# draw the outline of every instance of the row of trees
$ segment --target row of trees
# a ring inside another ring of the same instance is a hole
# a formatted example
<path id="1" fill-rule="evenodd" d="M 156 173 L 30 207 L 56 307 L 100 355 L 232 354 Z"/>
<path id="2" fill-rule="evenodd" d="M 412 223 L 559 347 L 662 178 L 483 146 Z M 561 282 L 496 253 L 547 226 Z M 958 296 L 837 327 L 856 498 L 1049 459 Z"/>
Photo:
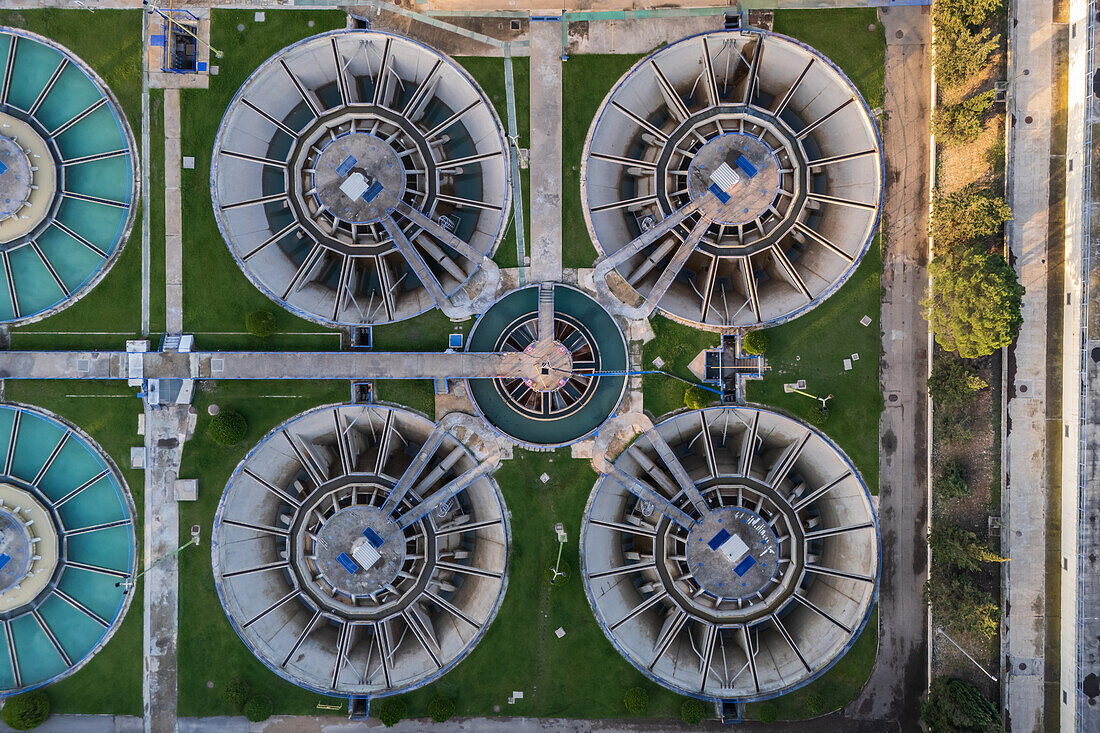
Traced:
<path id="1" fill-rule="evenodd" d="M 936 339 L 943 348 L 969 358 L 988 355 L 1012 342 L 1023 320 L 1020 312 L 1024 290 L 1005 258 L 999 234 L 1012 213 L 1003 198 L 980 186 L 972 185 L 954 193 L 934 196 L 930 232 L 935 246 L 928 272 L 933 282 L 930 296 L 925 303 L 926 314 Z M 959 88 L 988 66 L 990 56 L 1001 44 L 1001 35 L 994 35 L 987 25 L 991 18 L 1001 11 L 1003 0 L 937 0 L 932 11 L 935 34 L 933 58 L 938 81 L 947 89 Z M 933 113 L 933 130 L 941 143 L 973 142 L 979 136 L 995 96 L 990 89 L 938 107 Z"/>

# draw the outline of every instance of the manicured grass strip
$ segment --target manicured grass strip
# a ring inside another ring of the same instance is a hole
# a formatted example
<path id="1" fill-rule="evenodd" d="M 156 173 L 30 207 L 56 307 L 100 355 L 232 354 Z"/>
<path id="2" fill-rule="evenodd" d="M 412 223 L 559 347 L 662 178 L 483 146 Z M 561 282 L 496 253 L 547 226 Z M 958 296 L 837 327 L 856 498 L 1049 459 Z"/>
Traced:
<path id="1" fill-rule="evenodd" d="M 375 380 L 376 401 L 395 403 L 406 406 L 423 413 L 430 419 L 435 420 L 435 401 L 434 382 L 430 380 Z"/>
<path id="2" fill-rule="evenodd" d="M 662 370 L 692 382 L 699 381 L 687 368 L 691 361 L 704 349 L 715 348 L 721 343 L 719 334 L 691 328 L 657 314 L 651 320 L 651 326 L 656 336 L 642 347 L 642 370 L 652 370 L 657 368 L 653 363 L 654 358 L 661 358 L 664 363 Z M 662 374 L 646 374 L 642 377 L 643 407 L 657 419 L 669 412 L 685 407 L 684 395 L 688 385 Z M 719 396 L 715 394 L 713 399 L 718 400 Z"/>
<path id="3" fill-rule="evenodd" d="M 762 381 L 748 382 L 747 394 L 750 401 L 778 407 L 805 420 L 816 401 L 800 394 L 783 392 L 783 384 L 806 379 L 808 392 L 821 397 L 834 396 L 828 401 L 829 417 L 823 428 L 855 462 L 873 494 L 878 492 L 878 426 L 883 404 L 878 375 L 881 344 L 880 340 L 881 256 L 877 236 L 855 273 L 840 289 L 812 311 L 784 325 L 767 330 L 772 345 L 765 356 L 771 368 Z M 847 372 L 842 363 L 856 353 L 860 357 Z M 867 328 L 859 324 L 865 314 L 873 320 Z"/>
<path id="4" fill-rule="evenodd" d="M 449 334 L 460 332 L 468 336 L 475 319 L 454 323 L 438 309 L 432 309 L 422 315 L 400 322 L 372 328 L 373 347 L 375 351 L 419 352 L 428 351 L 443 351 L 447 349 Z"/>
<path id="5" fill-rule="evenodd" d="M 856 85 L 872 110 L 883 106 L 885 66 L 885 37 L 883 25 L 879 22 L 875 8 L 844 8 L 840 9 L 775 10 L 773 31 L 796 38 L 818 50 L 844 71 Z"/>
<path id="6" fill-rule="evenodd" d="M 228 104 L 246 78 L 266 59 L 284 47 L 304 37 L 346 25 L 346 15 L 339 11 L 310 11 L 284 10 L 268 13 L 264 22 L 255 23 L 253 11 L 235 11 L 216 9 L 212 11 L 212 44 L 225 52 L 233 63 L 221 63 L 219 75 L 211 76 L 209 90 L 183 90 L 181 94 L 182 134 L 182 155 L 195 157 L 195 169 L 182 171 L 184 258 L 184 315 L 186 331 L 243 331 L 245 317 L 252 311 L 266 310 L 276 314 L 278 332 L 320 331 L 324 328 L 294 316 L 263 294 L 240 271 L 217 227 L 210 198 L 209 169 L 214 138 Z M 236 30 L 239 23 L 246 29 L 242 32 Z"/>
<path id="7" fill-rule="evenodd" d="M 455 699 L 458 716 L 508 715 L 577 718 L 620 718 L 628 715 L 621 701 L 627 688 L 641 685 L 649 692 L 649 717 L 678 718 L 682 698 L 648 681 L 618 654 L 600 630 L 588 605 L 579 576 L 578 538 L 583 509 L 596 478 L 588 462 L 572 459 L 567 448 L 549 454 L 517 450 L 495 475 L 511 514 L 512 552 L 509 560 L 507 593 L 499 614 L 471 654 L 436 683 L 407 695 L 410 717 L 425 717 L 430 700 L 440 695 Z M 554 531 L 554 523 L 563 521 L 568 537 L 562 560 L 569 565 L 570 577 L 560 585 L 550 587 L 545 571 L 554 564 L 558 548 Z M 511 705 L 506 702 L 513 690 L 524 690 L 524 698 Z M 567 634 L 560 640 L 553 633 L 561 625 Z M 545 486 L 538 478 L 544 471 L 552 478 Z"/>
<path id="8" fill-rule="evenodd" d="M 341 705 L 343 701 L 319 697 L 272 674 L 244 645 L 230 625 L 214 590 L 209 543 L 214 513 L 229 478 L 239 461 L 275 426 L 298 413 L 323 404 L 348 402 L 349 388 L 347 381 L 225 381 L 210 383 L 197 394 L 194 402 L 199 416 L 195 435 L 185 447 L 181 478 L 198 478 L 198 501 L 180 504 L 180 543 L 188 541 L 192 524 L 200 524 L 204 544 L 196 551 L 186 550 L 180 556 L 179 604 L 180 611 L 178 711 L 181 716 L 238 715 L 238 711 L 223 700 L 222 691 L 226 682 L 236 675 L 246 676 L 255 692 L 267 694 L 275 705 L 275 714 L 314 715 L 325 713 L 317 709 L 317 703 Z M 240 444 L 231 448 L 220 447 L 207 436 L 209 404 L 241 412 L 249 422 L 248 432 Z"/>
<path id="9" fill-rule="evenodd" d="M 166 273 L 165 170 L 164 127 L 164 91 L 159 89 L 150 89 L 150 168 L 149 174 L 150 186 L 150 334 L 164 333 L 166 326 Z"/>
<path id="10" fill-rule="evenodd" d="M 137 417 L 143 409 L 135 391 L 122 382 L 6 380 L 4 399 L 46 408 L 71 421 L 88 433 L 114 460 L 129 486 L 136 507 L 135 530 L 139 559 L 142 545 L 143 472 L 129 469 L 129 448 L 143 443 L 137 432 Z M 47 688 L 55 713 L 142 715 L 142 645 L 142 587 L 140 583 L 131 592 L 134 598 L 122 624 L 107 645 L 83 668 L 70 677 Z"/>
<path id="11" fill-rule="evenodd" d="M 563 67 L 562 152 L 563 156 L 562 199 L 563 237 L 563 266 L 567 268 L 592 268 L 597 255 L 586 228 L 581 203 L 580 180 L 580 165 L 585 139 L 601 102 L 621 76 L 639 59 L 642 55 L 582 55 L 570 57 Z"/>

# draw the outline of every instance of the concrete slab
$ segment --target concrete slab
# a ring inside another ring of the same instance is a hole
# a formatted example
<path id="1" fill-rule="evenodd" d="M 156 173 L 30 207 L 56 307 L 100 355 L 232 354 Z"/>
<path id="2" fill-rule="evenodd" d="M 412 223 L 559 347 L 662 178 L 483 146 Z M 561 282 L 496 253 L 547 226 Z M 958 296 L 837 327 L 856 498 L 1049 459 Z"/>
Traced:
<path id="1" fill-rule="evenodd" d="M 561 216 L 562 194 L 562 87 L 561 22 L 531 22 L 530 119 L 531 142 L 530 147 L 531 163 L 530 174 L 531 196 L 531 263 L 529 278 L 533 281 L 560 281 L 562 276 L 562 220 Z"/>
<path id="2" fill-rule="evenodd" d="M 181 179 L 180 118 L 180 94 L 178 89 L 166 89 L 164 93 L 165 199 L 166 329 L 169 334 L 181 334 L 183 329 L 182 288 L 183 269 L 182 264 L 182 206 L 180 186 Z"/>

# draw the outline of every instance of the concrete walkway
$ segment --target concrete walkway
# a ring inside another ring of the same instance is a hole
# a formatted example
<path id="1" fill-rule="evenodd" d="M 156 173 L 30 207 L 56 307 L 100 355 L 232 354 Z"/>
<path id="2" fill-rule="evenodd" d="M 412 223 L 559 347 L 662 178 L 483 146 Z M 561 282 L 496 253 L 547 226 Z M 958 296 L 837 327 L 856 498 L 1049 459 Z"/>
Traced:
<path id="1" fill-rule="evenodd" d="M 537 282 L 562 280 L 562 100 L 561 23 L 551 21 L 537 21 L 530 24 L 530 114 L 531 256 L 530 279 Z"/>
<path id="2" fill-rule="evenodd" d="M 927 286 L 927 221 L 929 184 L 930 20 L 919 8 L 896 7 L 880 11 L 886 33 L 885 123 L 883 127 L 886 173 L 883 273 L 881 386 L 887 402 L 880 419 L 880 458 L 879 515 L 883 563 L 879 600 L 879 652 L 871 678 L 859 697 L 848 706 L 846 712 L 856 718 L 899 721 L 902 730 L 919 730 L 919 700 L 926 686 L 926 607 L 921 595 L 926 573 L 927 441 L 927 391 L 928 350 L 927 327 L 920 304 Z"/>
<path id="3" fill-rule="evenodd" d="M 1052 0 L 1015 0 L 1012 5 L 1009 78 L 1013 80 L 1008 113 L 1016 119 L 1008 138 L 1009 202 L 1015 216 L 1009 227 L 1010 258 L 1026 290 L 1023 302 L 1023 324 L 1017 341 L 1009 350 L 1007 418 L 1001 552 L 1011 560 L 1004 564 L 1004 616 L 1001 653 L 1004 660 L 1004 696 L 1007 726 L 1014 732 L 1044 730 L 1044 657 L 1046 618 L 1045 555 L 1048 493 L 1050 489 L 1046 468 L 1047 285 L 1049 181 L 1051 120 L 1053 9 Z"/>
<path id="4" fill-rule="evenodd" d="M 144 661 L 143 687 L 144 729 L 146 733 L 175 733 L 177 701 L 178 581 L 178 562 L 173 558 L 150 569 L 144 578 L 144 633 L 143 637 Z M 189 406 L 174 406 L 145 410 L 145 444 L 146 462 L 144 496 L 144 550 L 141 567 L 146 567 L 173 552 L 179 545 L 179 516 L 174 494 L 174 483 L 178 474 L 187 425 Z"/>
<path id="5" fill-rule="evenodd" d="M 164 89 L 165 173 L 165 195 L 166 328 L 167 334 L 180 335 L 183 330 L 182 281 L 183 277 L 181 179 L 180 112 L 180 89 Z"/>

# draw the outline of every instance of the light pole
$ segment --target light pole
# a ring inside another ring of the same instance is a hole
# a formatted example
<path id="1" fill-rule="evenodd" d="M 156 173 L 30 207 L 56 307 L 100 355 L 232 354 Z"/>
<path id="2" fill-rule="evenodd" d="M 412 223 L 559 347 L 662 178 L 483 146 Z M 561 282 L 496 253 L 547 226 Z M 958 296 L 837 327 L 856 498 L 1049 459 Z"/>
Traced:
<path id="1" fill-rule="evenodd" d="M 550 583 L 554 584 L 559 577 L 563 577 L 566 573 L 559 570 L 563 548 L 567 540 L 567 536 L 562 523 L 558 523 L 555 527 L 556 534 L 559 545 L 559 549 L 555 565 L 550 569 L 552 573 Z"/>
<path id="2" fill-rule="evenodd" d="M 142 577 L 150 570 L 160 564 L 177 555 L 183 550 L 193 545 L 197 547 L 200 543 L 200 525 L 196 524 L 191 526 L 191 539 L 171 552 L 155 561 L 149 565 L 140 572 L 129 578 L 116 582 L 115 587 L 123 587 L 123 594 L 127 593 L 134 587 L 136 580 Z"/>
<path id="3" fill-rule="evenodd" d="M 822 405 L 822 410 L 827 409 L 827 404 L 828 400 L 832 399 L 834 395 L 830 394 L 826 397 L 822 398 L 812 394 L 796 388 L 791 388 L 789 392 L 797 393 L 811 398 L 820 401 Z"/>
<path id="4" fill-rule="evenodd" d="M 994 682 L 998 682 L 998 678 L 991 674 L 968 653 L 947 634 L 941 627 L 937 627 L 936 631 L 943 636 L 972 662 L 985 675 Z"/>

